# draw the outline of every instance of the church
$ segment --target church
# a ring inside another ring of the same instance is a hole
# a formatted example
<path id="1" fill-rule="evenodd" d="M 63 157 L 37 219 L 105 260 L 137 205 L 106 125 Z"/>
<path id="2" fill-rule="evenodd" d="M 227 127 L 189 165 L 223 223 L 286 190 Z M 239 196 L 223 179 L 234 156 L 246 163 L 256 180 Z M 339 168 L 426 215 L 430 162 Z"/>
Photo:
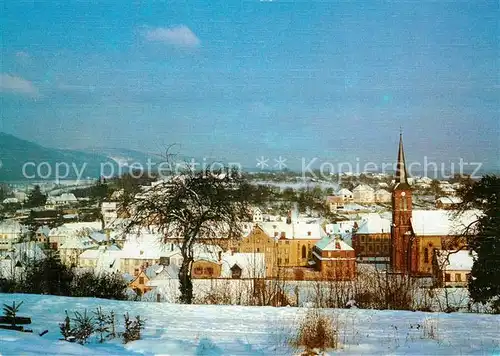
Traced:
<path id="1" fill-rule="evenodd" d="M 441 250 L 452 250 L 465 247 L 466 239 L 464 233 L 471 222 L 475 221 L 481 212 L 472 210 L 459 215 L 450 210 L 413 210 L 412 201 L 412 190 L 408 180 L 402 134 L 400 134 L 395 183 L 392 193 L 392 220 L 390 236 L 390 270 L 394 273 L 407 274 L 413 276 L 429 277 L 433 275 L 433 258 Z"/>

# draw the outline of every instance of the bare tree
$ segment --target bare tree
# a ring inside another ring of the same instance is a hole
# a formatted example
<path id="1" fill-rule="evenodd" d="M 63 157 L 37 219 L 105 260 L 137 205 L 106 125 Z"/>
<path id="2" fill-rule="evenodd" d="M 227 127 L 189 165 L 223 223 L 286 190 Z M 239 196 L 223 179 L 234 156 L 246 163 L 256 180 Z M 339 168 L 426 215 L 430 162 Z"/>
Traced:
<path id="1" fill-rule="evenodd" d="M 183 259 L 179 272 L 180 290 L 181 294 L 180 301 L 187 304 L 191 304 L 193 300 L 193 287 L 191 276 L 194 259 L 194 247 L 199 243 L 213 244 L 226 247 L 228 242 L 241 236 L 241 223 L 249 218 L 248 214 L 249 210 L 246 191 L 248 186 L 240 171 L 226 168 L 197 170 L 188 167 L 180 174 L 173 176 L 168 180 L 159 182 L 143 193 L 135 196 L 130 204 L 131 217 L 125 231 L 132 232 L 143 227 L 147 227 L 164 236 L 164 241 L 174 242 L 178 244 Z"/>

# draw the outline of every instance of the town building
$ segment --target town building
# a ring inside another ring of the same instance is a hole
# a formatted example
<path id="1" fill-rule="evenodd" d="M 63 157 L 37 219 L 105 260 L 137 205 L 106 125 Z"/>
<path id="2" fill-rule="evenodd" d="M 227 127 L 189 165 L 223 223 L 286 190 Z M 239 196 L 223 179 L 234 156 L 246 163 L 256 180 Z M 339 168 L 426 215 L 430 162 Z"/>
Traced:
<path id="1" fill-rule="evenodd" d="M 375 202 L 375 193 L 373 188 L 368 185 L 364 184 L 360 184 L 353 189 L 353 200 L 355 203 L 366 204 L 371 204 Z"/>
<path id="2" fill-rule="evenodd" d="M 315 264 L 315 269 L 319 272 L 322 279 L 333 280 L 353 280 L 356 276 L 356 257 L 354 249 L 341 240 L 340 235 L 334 236 L 327 236 L 320 240 L 313 248 L 313 257 Z"/>
<path id="3" fill-rule="evenodd" d="M 467 250 L 462 250 L 458 251 L 454 250 L 437 250 L 434 259 L 434 263 L 435 265 L 434 272 L 436 280 L 438 286 L 445 287 L 466 287 L 469 280 L 474 260 L 474 252 Z"/>

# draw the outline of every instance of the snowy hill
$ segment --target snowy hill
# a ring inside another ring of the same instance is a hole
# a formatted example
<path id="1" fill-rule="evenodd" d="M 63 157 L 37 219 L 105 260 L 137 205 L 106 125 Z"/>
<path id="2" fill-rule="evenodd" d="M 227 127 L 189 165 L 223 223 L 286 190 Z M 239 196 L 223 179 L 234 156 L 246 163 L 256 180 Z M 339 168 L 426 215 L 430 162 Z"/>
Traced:
<path id="1" fill-rule="evenodd" d="M 307 312 L 304 308 L 245 307 L 233 306 L 192 306 L 161 303 L 125 302 L 96 299 L 14 294 L 0 294 L 0 302 L 5 303 L 25 301 L 18 315 L 32 317 L 34 334 L 0 330 L 0 355 L 56 354 L 75 355 L 133 354 L 192 355 L 290 355 L 298 353 L 287 345 L 286 339 L 294 331 L 300 317 Z M 500 316 L 456 313 L 451 314 L 347 309 L 343 310 L 325 310 L 336 318 L 339 332 L 340 352 L 350 354 L 428 354 L 456 355 L 465 354 L 500 354 Z M 59 340 L 59 323 L 64 320 L 64 310 L 72 311 L 95 310 L 99 305 L 106 311 L 114 310 L 118 317 L 118 326 L 121 330 L 124 312 L 129 312 L 132 316 L 139 315 L 147 320 L 142 340 L 123 345 L 118 339 L 100 344 L 93 338 L 90 344 L 83 346 Z M 46 329 L 50 331 L 42 337 L 37 334 Z M 433 330 L 434 336 L 429 338 L 428 331 Z"/>

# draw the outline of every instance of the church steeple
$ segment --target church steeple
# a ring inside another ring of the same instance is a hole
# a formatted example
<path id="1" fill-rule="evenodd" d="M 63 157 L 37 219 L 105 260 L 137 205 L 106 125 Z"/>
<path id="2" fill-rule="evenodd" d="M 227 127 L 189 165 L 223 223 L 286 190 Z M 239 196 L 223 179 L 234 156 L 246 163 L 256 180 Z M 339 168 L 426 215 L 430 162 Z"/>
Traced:
<path id="1" fill-rule="evenodd" d="M 400 137 L 398 155 L 395 180 L 396 185 L 394 189 L 409 189 L 407 170 L 406 169 L 406 165 L 403 145 L 402 132 L 400 132 Z"/>
<path id="2" fill-rule="evenodd" d="M 400 133 L 400 138 L 395 181 L 395 185 L 392 194 L 392 217 L 391 240 L 391 267 L 392 271 L 402 273 L 414 273 L 417 269 L 417 256 L 416 249 L 417 245 L 412 241 L 412 228 L 411 224 L 412 214 L 412 193 L 411 188 L 408 182 L 408 177 L 403 146 L 402 133 Z"/>

